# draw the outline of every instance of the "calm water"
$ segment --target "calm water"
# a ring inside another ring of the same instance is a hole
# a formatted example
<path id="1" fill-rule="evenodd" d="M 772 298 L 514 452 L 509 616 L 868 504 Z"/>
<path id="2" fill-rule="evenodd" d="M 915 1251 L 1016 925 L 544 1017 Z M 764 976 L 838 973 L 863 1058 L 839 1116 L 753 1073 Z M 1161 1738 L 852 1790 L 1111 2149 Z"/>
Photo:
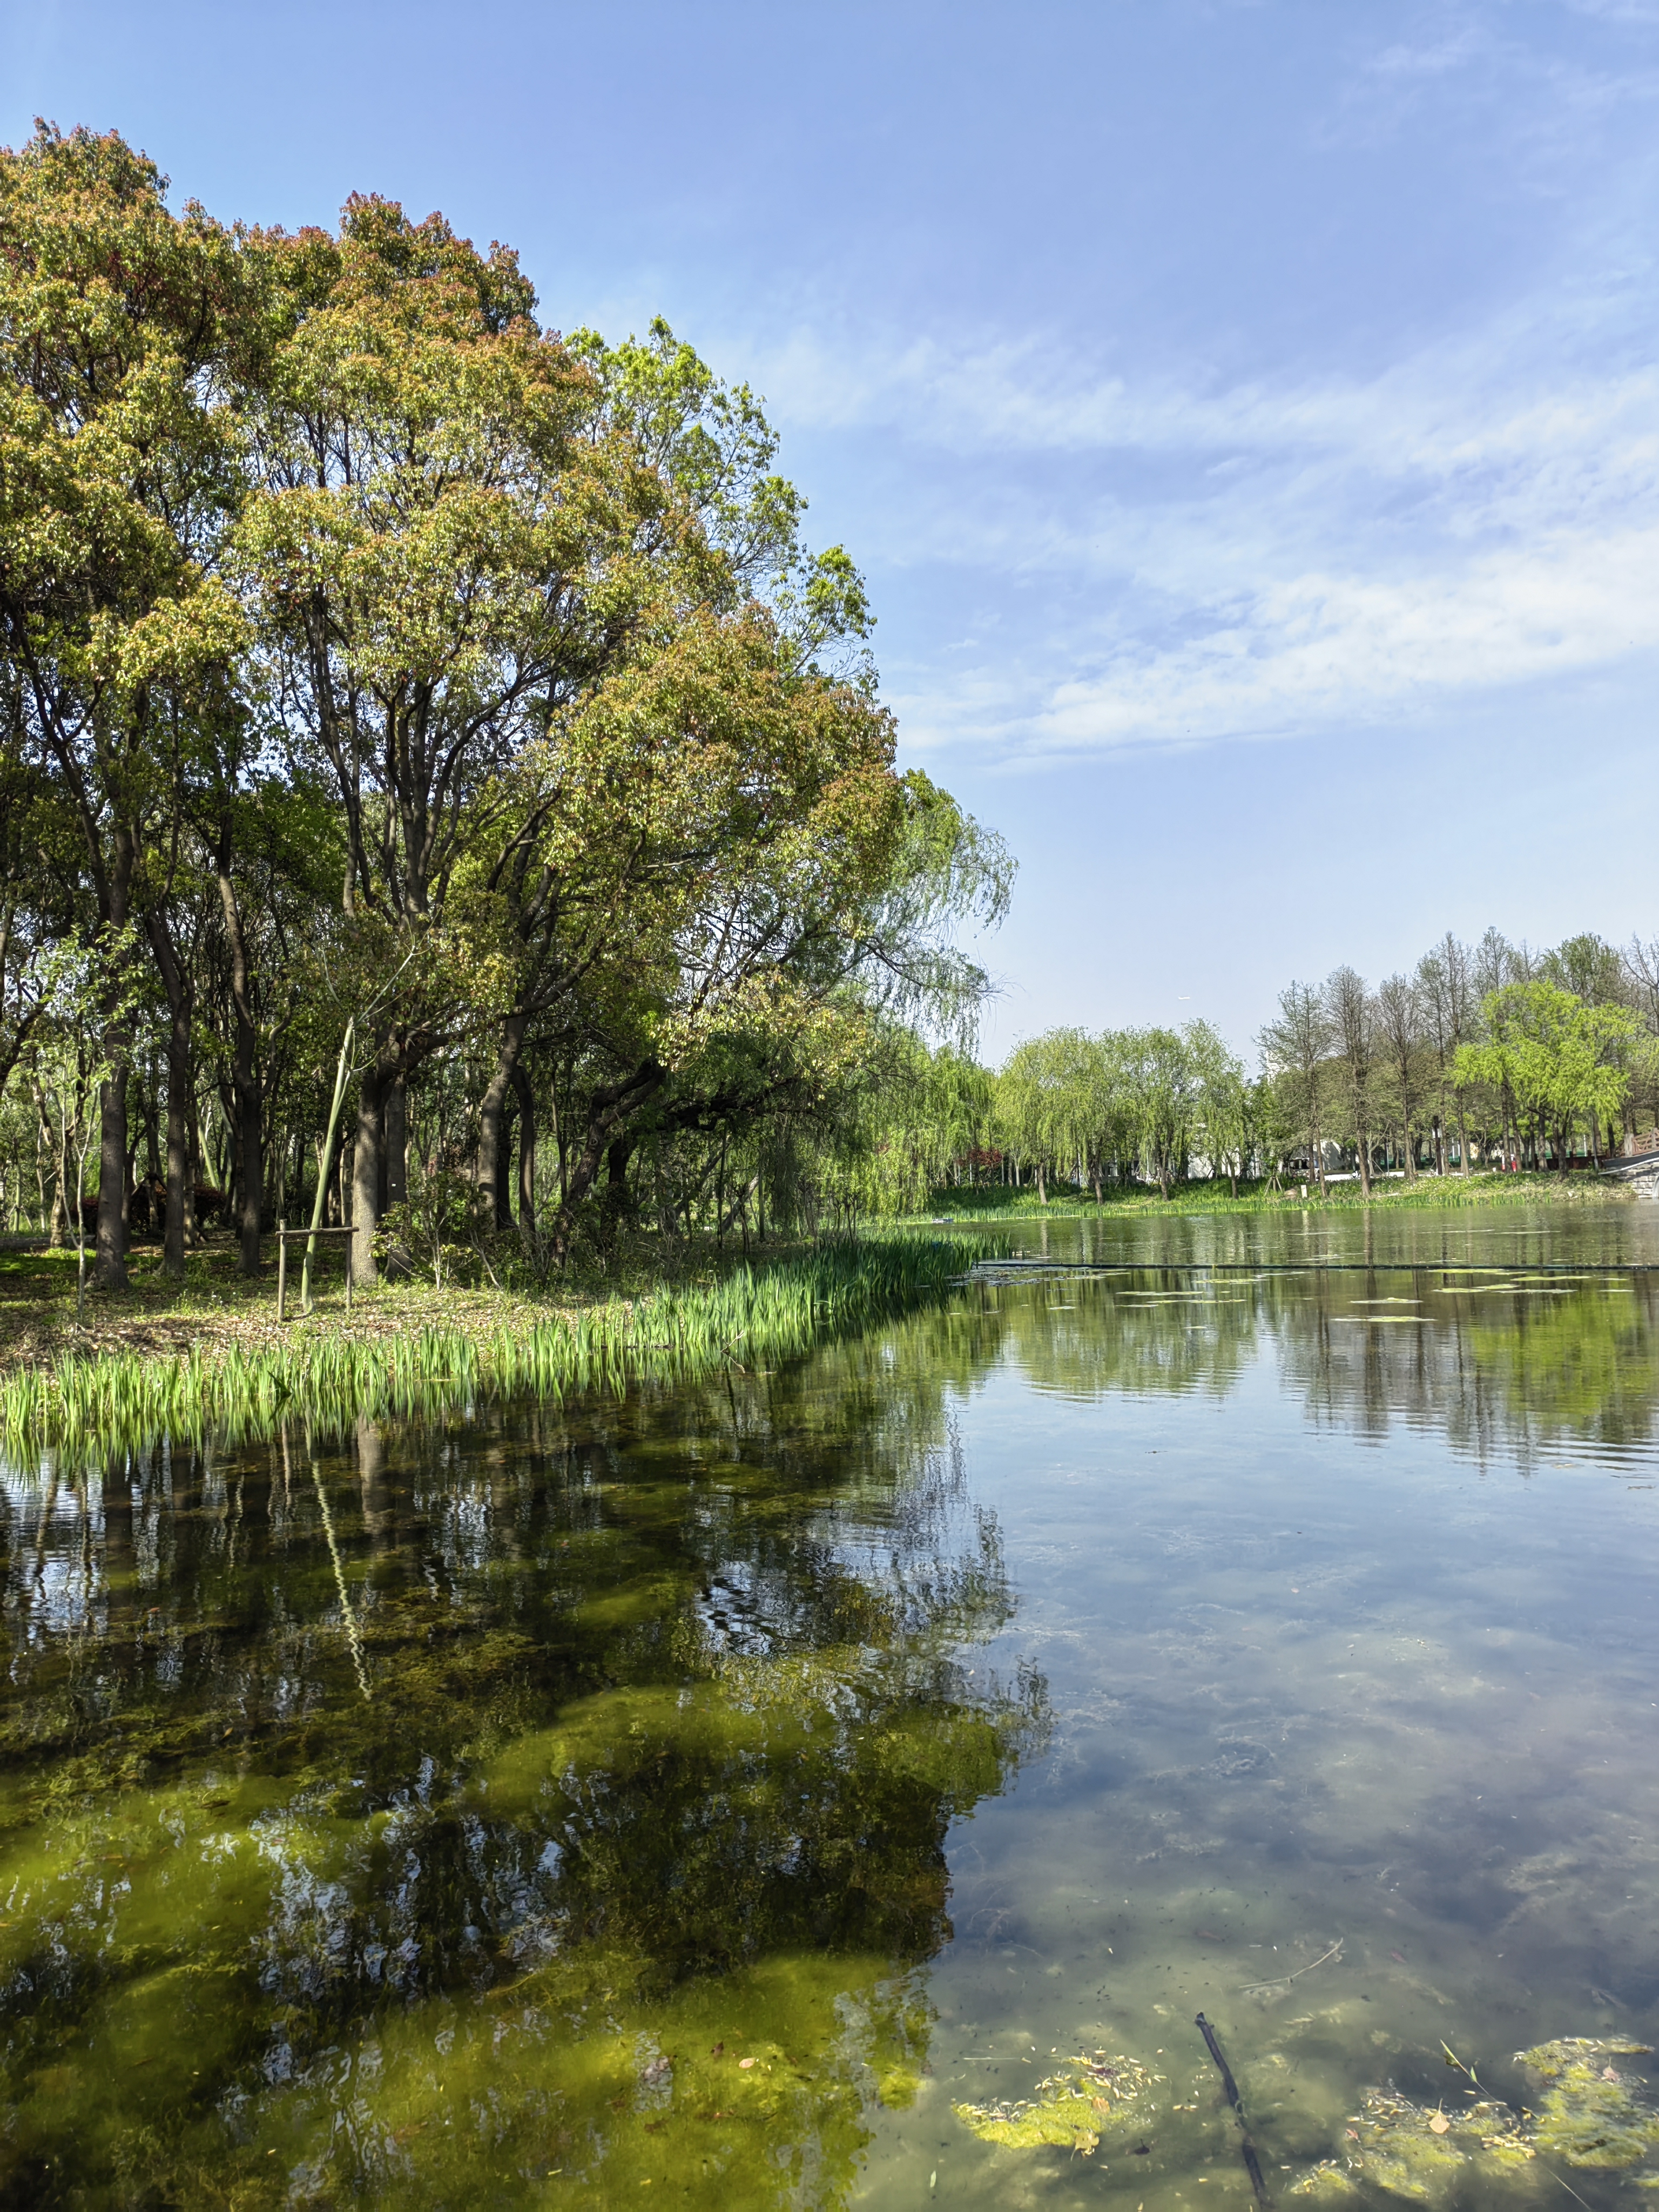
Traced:
<path id="1" fill-rule="evenodd" d="M 1146 1263 L 1142 1273 L 969 1285 L 954 1303 L 779 1370 L 583 1408 L 529 1407 L 218 1451 L 9 1473 L 3 1486 L 7 1681 L 0 1806 L 0 1998 L 6 2080 L 0 2203 L 110 2207 L 686 2203 L 714 2207 L 1250 2203 L 1239 2133 L 1193 2017 L 1204 2010 L 1236 2075 L 1267 2193 L 1376 2203 L 1638 2205 L 1659 2152 L 1626 2171 L 1482 2154 L 1462 2060 L 1489 2099 L 1538 2106 L 1512 2055 L 1547 2038 L 1659 2039 L 1659 1276 L 1595 1266 L 1659 1261 L 1659 1206 L 1534 1215 L 1322 1217 L 1021 1228 L 1028 1255 Z M 1094 2143 L 1000 2148 L 954 2109 L 1014 2106 L 1079 2055 L 1095 2061 Z M 1400 2109 L 1439 2162 L 1402 2164 L 1385 2130 Z M 1618 2095 L 1650 2096 L 1651 2058 L 1617 2055 Z M 1251 1265 L 1227 1277 L 1169 1273 L 1190 1261 Z"/>

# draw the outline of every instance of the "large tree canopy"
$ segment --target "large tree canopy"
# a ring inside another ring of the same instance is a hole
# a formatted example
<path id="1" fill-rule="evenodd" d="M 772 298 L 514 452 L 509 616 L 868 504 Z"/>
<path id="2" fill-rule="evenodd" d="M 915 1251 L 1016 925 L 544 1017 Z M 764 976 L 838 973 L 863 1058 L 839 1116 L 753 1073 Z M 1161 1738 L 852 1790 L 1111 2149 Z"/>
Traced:
<path id="1" fill-rule="evenodd" d="M 95 1071 L 99 1118 L 98 1277 L 121 1282 L 131 1204 L 165 1206 L 167 1263 L 177 1271 L 203 1206 L 235 1207 L 247 1267 L 258 1266 L 262 1222 L 319 1183 L 353 1221 L 357 1271 L 373 1273 L 419 1178 L 469 1182 L 479 1237 L 511 1226 L 514 1131 L 523 1243 L 554 1258 L 646 1212 L 678 1225 L 698 1192 L 720 1217 L 762 1144 L 842 1141 L 845 1097 L 886 1054 L 895 1022 L 965 1035 L 987 979 L 955 943 L 960 925 L 1000 918 L 1012 872 L 1006 851 L 922 776 L 897 771 L 894 722 L 878 699 L 865 586 L 844 550 L 806 547 L 804 499 L 775 467 L 777 441 L 751 392 L 724 385 L 665 324 L 621 344 L 547 328 L 515 257 L 374 196 L 352 198 L 336 232 L 227 228 L 193 204 L 173 212 L 164 177 L 119 138 L 42 127 L 21 150 L 0 154 L 0 595 L 8 805 L 6 944 L 89 946 L 94 1008 L 78 1064 Z M 348 1028 L 356 1049 L 343 1160 L 329 1154 L 331 1065 Z M 553 1134 L 558 1179 L 537 1181 L 540 1129 Z"/>

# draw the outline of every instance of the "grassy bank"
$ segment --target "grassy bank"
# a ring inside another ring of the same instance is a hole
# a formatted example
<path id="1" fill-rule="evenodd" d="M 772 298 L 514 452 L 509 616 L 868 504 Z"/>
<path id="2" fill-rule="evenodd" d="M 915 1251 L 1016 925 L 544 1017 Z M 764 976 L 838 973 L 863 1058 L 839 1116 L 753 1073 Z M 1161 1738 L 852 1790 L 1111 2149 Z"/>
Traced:
<path id="1" fill-rule="evenodd" d="M 132 1447 L 161 1434 L 189 1440 L 210 1433 L 228 1440 L 268 1435 L 288 1416 L 331 1429 L 361 1416 L 463 1407 L 483 1396 L 533 1393 L 543 1397 L 618 1387 L 636 1376 L 688 1377 L 732 1364 L 751 1371 L 803 1350 L 825 1334 L 863 1325 L 942 1291 L 962 1266 L 960 1253 L 945 1242 L 913 1235 L 823 1244 L 757 1265 L 738 1263 L 718 1275 L 562 1310 L 523 1298 L 389 1285 L 358 1297 L 349 1321 L 338 1305 L 277 1330 L 268 1285 L 253 1285 L 239 1303 L 217 1290 L 139 1318 L 100 1308 L 90 1332 L 62 1334 L 49 1355 L 14 1358 L 0 1380 L 0 1437 L 12 1452 Z"/>
<path id="2" fill-rule="evenodd" d="M 1154 1186 L 1105 1187 L 1099 1205 L 1091 1193 L 1051 1186 L 1048 1202 L 1040 1204 L 1035 1188 L 940 1188 L 931 1194 L 928 1211 L 902 1224 L 908 1228 L 945 1221 L 967 1222 L 1203 1214 L 1245 1214 L 1359 1211 L 1367 1204 L 1357 1182 L 1332 1184 L 1323 1198 L 1312 1182 L 1304 1200 L 1299 1183 L 1275 1192 L 1258 1184 L 1242 1183 L 1236 1197 L 1225 1181 L 1200 1181 L 1174 1186 L 1165 1200 Z M 1632 1200 L 1636 1195 L 1628 1186 L 1591 1174 L 1491 1172 L 1441 1177 L 1423 1175 L 1413 1183 L 1392 1179 L 1374 1182 L 1369 1204 L 1372 1210 L 1439 1210 L 1464 1207 Z"/>

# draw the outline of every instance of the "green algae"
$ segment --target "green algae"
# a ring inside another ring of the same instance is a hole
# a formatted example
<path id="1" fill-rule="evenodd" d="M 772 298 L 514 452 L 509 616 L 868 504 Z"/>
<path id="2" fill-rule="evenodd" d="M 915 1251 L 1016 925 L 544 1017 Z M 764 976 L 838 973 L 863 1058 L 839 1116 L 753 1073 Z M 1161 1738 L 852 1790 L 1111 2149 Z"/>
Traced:
<path id="1" fill-rule="evenodd" d="M 447 1422 L 360 1427 L 346 1449 L 281 1435 L 273 1447 L 120 1455 L 53 1495 L 78 1516 L 70 1634 L 20 1635 L 0 1729 L 0 1992 L 8 2125 L 0 2137 L 0 2202 L 195 2206 L 541 2202 L 554 2185 L 594 2203 L 672 2182 L 677 2200 L 732 2209 L 840 2201 L 851 2191 L 878 2111 L 915 2104 L 926 2078 L 933 2019 L 917 1973 L 949 1938 L 946 1829 L 1006 1782 L 1045 1728 L 1040 1680 L 969 1680 L 961 1650 L 1002 1626 L 1011 1606 L 992 1528 L 956 1508 L 931 1384 L 908 1401 L 862 1346 L 826 1347 L 836 1393 L 739 1376 L 697 1399 L 496 1412 L 457 1438 Z"/>
<path id="2" fill-rule="evenodd" d="M 1411 2203 L 1439 2205 L 1451 2202 L 1472 2179 L 1498 2185 L 1510 2191 L 1536 2155 L 1526 2115 L 1498 2100 L 1483 2099 L 1445 2107 L 1419 2105 L 1390 2087 L 1366 2090 L 1358 2112 L 1349 2115 L 1339 2154 L 1319 2161 L 1293 2185 L 1288 2193 L 1336 2202 L 1375 2189 Z"/>
<path id="3" fill-rule="evenodd" d="M 1469 2150 L 1459 2147 L 1449 2132 L 1439 2132 L 1434 2123 L 1447 2117 L 1388 2090 L 1370 2090 L 1362 2100 L 1357 2122 L 1359 2143 L 1355 2160 L 1369 2182 L 1407 2200 L 1432 2204 L 1446 2201 L 1469 2161 Z"/>
<path id="4" fill-rule="evenodd" d="M 1098 2053 L 1073 2057 L 1060 2071 L 1035 2085 L 1035 2095 L 1028 2100 L 955 2104 L 956 2117 L 980 2140 L 1008 2148 L 1064 2148 L 1091 2156 L 1109 2133 L 1139 2132 L 1149 2110 L 1146 2094 L 1155 2078 L 1137 2060 Z"/>
<path id="5" fill-rule="evenodd" d="M 1637 2166 L 1659 2146 L 1659 2112 L 1635 2094 L 1632 2075 L 1620 2073 L 1613 2063 L 1618 2058 L 1647 2055 L 1650 2046 L 1621 2039 L 1567 2038 L 1540 2044 L 1518 2054 L 1518 2061 L 1541 2086 L 1534 2135 L 1538 2149 L 1577 2168 L 1614 2171 Z"/>
<path id="6" fill-rule="evenodd" d="M 1321 2160 L 1294 2184 L 1290 2194 L 1335 2200 L 1371 2188 L 1415 2203 L 1450 2203 L 1471 2180 L 1494 2185 L 1508 2193 L 1557 2160 L 1580 2170 L 1621 2171 L 1639 2165 L 1659 2144 L 1659 2112 L 1637 2094 L 1632 2075 L 1620 2075 L 1612 2060 L 1645 2055 L 1649 2047 L 1631 2041 L 1571 2038 L 1546 2042 L 1517 2055 L 1517 2061 L 1543 2090 L 1535 2112 L 1489 2097 L 1443 2107 L 1419 2105 L 1391 2088 L 1366 2090 L 1358 2112 L 1349 2116 L 1343 2148 L 1335 2157 Z M 1643 2187 L 1659 2186 L 1656 2174 L 1638 2178 Z"/>

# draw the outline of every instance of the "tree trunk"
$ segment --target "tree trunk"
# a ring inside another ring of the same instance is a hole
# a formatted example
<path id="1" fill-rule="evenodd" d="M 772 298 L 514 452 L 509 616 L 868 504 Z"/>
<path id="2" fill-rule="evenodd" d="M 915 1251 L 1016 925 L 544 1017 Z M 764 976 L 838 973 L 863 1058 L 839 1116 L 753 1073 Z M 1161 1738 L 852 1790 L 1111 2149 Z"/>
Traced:
<path id="1" fill-rule="evenodd" d="M 100 1164 L 96 1257 L 94 1280 L 102 1289 L 124 1289 L 127 1287 L 125 1176 L 127 1126 L 126 1096 L 129 1071 L 125 1062 L 126 1037 L 124 1030 L 108 1033 L 114 1048 L 123 1056 L 100 1087 Z"/>
<path id="2" fill-rule="evenodd" d="M 163 1235 L 163 1274 L 175 1282 L 184 1276 L 186 1223 L 194 1200 L 189 1159 L 189 1117 L 193 1102 L 191 1049 L 194 995 L 191 976 L 178 955 L 164 916 L 154 910 L 145 915 L 146 932 L 168 1002 L 166 1206 Z"/>
<path id="3" fill-rule="evenodd" d="M 233 1082 L 240 1169 L 240 1237 L 241 1273 L 257 1276 L 261 1266 L 261 1212 L 264 1186 L 263 1139 L 263 1099 L 258 1056 L 258 1041 L 245 931 L 229 870 L 230 838 L 228 828 L 221 831 L 217 877 L 228 942 L 231 951 L 231 999 L 234 1024 Z"/>
<path id="4" fill-rule="evenodd" d="M 101 1043 L 108 1073 L 100 1086 L 100 1166 L 94 1284 L 102 1289 L 126 1288 L 126 1217 L 127 1090 L 130 1018 L 124 1007 L 124 979 L 118 971 L 112 977 L 111 995 L 106 1003 Z M 115 833 L 101 919 L 113 931 L 124 930 L 129 919 L 132 881 L 137 862 L 137 847 L 130 830 L 122 826 Z"/>
<path id="5" fill-rule="evenodd" d="M 506 1140 L 507 1101 L 514 1091 L 514 1076 L 519 1061 L 529 1017 L 516 1013 L 504 1020 L 496 1066 L 480 1106 L 478 1180 L 480 1188 L 489 1195 L 494 1228 L 501 1232 L 512 1227 L 509 1198 L 510 1187 L 508 1148 Z"/>
<path id="6" fill-rule="evenodd" d="M 400 1067 L 386 1085 L 383 1103 L 383 1137 L 384 1163 L 382 1182 L 386 1210 L 403 1204 L 407 1200 L 408 1099 L 407 1074 Z"/>
<path id="7" fill-rule="evenodd" d="M 599 1169 L 620 1126 L 660 1088 L 666 1075 L 653 1058 L 644 1061 L 632 1074 L 616 1084 L 596 1089 L 589 1101 L 587 1132 L 571 1165 L 568 1188 L 552 1232 L 551 1247 L 554 1261 L 562 1267 L 568 1256 L 576 1212 L 597 1179 Z"/>
<path id="8" fill-rule="evenodd" d="M 518 1107 L 519 1152 L 518 1194 L 520 1233 L 526 1252 L 534 1255 L 537 1241 L 535 1189 L 538 1140 L 534 1092 L 523 1066 L 516 1063 L 512 1075 Z"/>
<path id="9" fill-rule="evenodd" d="M 364 1069 L 361 1079 L 353 1167 L 351 1264 L 355 1281 L 362 1286 L 378 1279 L 374 1240 L 378 1227 L 385 1077 L 377 1060 Z"/>

